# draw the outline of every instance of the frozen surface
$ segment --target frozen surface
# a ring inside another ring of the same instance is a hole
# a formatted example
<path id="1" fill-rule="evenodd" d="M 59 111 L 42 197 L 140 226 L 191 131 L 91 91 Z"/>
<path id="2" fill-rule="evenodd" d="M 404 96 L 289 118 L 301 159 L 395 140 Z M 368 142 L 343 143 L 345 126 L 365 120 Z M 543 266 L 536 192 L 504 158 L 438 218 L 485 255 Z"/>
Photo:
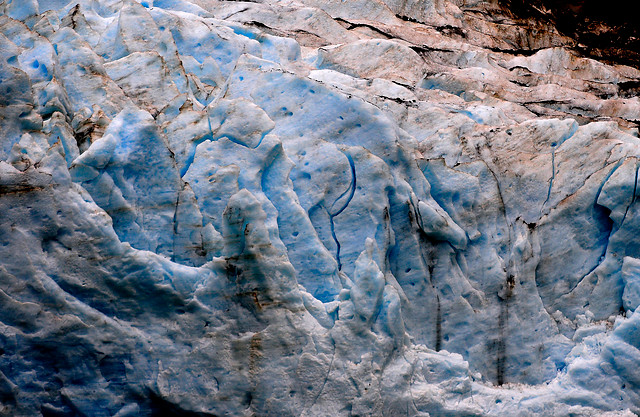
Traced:
<path id="1" fill-rule="evenodd" d="M 0 416 L 630 416 L 640 412 L 640 208 L 638 193 L 640 99 L 622 88 L 640 82 L 640 71 L 575 56 L 569 41 L 547 26 L 534 36 L 531 28 L 500 23 L 490 6 L 453 1 L 389 0 L 223 2 L 210 0 L 0 0 Z"/>

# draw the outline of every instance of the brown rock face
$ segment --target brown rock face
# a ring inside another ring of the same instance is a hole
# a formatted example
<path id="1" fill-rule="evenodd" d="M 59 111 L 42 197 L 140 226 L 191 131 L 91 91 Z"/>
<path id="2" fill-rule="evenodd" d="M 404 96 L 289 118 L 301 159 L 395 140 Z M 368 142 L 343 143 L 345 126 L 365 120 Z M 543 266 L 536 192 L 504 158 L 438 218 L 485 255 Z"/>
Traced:
<path id="1" fill-rule="evenodd" d="M 588 56 L 610 62 L 636 66 L 640 65 L 640 28 L 636 21 L 640 15 L 640 3 L 630 0 L 616 0 L 605 2 L 593 0 L 500 0 L 500 5 L 516 18 L 526 20 L 532 19 L 545 21 L 555 25 L 559 32 L 566 36 L 573 38 L 577 42 L 576 49 L 580 52 Z"/>

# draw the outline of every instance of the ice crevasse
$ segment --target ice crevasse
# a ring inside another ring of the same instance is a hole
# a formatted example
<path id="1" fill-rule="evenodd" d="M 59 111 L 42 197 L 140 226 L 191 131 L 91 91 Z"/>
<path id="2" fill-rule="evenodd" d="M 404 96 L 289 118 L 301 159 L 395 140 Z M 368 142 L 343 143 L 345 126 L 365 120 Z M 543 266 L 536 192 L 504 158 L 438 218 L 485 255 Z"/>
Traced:
<path id="1" fill-rule="evenodd" d="M 579 56 L 570 39 L 550 27 L 515 21 L 508 25 L 491 5 L 461 1 L 315 0 L 245 2 L 205 0 L 5 0 L 0 1 L 0 416 L 633 416 L 640 412 L 640 270 L 639 140 L 640 101 L 630 86 L 640 83 L 638 69 Z"/>

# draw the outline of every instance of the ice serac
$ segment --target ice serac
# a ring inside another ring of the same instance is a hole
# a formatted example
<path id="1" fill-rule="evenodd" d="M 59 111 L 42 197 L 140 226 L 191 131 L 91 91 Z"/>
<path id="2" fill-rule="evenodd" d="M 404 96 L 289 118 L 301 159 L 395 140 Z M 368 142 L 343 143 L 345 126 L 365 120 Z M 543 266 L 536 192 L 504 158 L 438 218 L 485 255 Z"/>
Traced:
<path id="1" fill-rule="evenodd" d="M 557 10 L 502 2 L 359 0 L 336 1 L 248 2 L 205 0 L 0 0 L 0 416 L 439 416 L 630 416 L 640 414 L 640 208 L 639 69 L 592 57 L 618 55 L 601 46 L 588 57 L 579 53 L 585 35 L 567 30 Z M 575 13 L 594 14 L 578 5 Z"/>

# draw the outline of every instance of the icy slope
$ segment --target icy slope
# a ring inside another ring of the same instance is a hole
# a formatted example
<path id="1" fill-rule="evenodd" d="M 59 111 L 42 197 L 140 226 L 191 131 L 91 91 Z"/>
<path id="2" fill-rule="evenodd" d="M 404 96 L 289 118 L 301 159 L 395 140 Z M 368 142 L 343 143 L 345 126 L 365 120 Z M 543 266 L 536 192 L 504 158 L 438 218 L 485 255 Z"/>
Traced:
<path id="1" fill-rule="evenodd" d="M 227 2 L 208 0 L 50 0 L 4 0 L 0 5 L 0 317 L 0 415 L 15 416 L 325 416 L 569 416 L 632 416 L 640 407 L 640 271 L 640 207 L 637 203 L 640 101 L 627 87 L 640 83 L 640 70 L 581 58 L 571 51 L 573 42 L 545 23 L 511 21 L 496 5 L 390 0 Z"/>

